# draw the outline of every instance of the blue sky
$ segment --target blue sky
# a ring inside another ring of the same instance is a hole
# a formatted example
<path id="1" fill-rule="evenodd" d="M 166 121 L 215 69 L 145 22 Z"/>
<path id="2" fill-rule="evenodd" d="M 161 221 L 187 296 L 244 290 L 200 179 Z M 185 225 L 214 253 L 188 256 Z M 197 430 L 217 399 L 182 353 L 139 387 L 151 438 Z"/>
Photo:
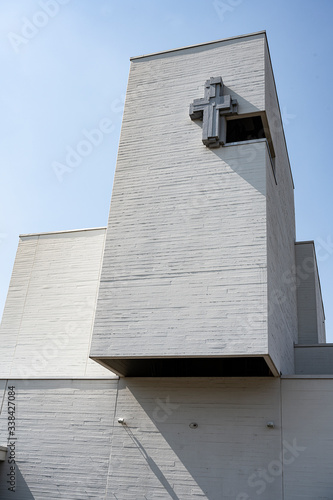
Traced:
<path id="1" fill-rule="evenodd" d="M 333 343 L 333 261 L 332 194 L 333 174 L 331 165 L 332 61 L 333 37 L 332 23 L 333 3 L 329 0 L 306 1 L 234 0 L 124 1 L 96 0 L 12 0 L 1 3 L 0 26 L 1 89 L 0 152 L 1 163 L 0 276 L 0 313 L 4 305 L 15 255 L 19 234 L 102 226 L 107 223 L 122 115 L 122 105 L 126 89 L 130 57 L 262 30 L 267 33 L 295 185 L 297 240 L 315 240 L 326 315 L 327 340 Z M 72 158 L 72 169 L 60 173 L 59 167 L 91 130 L 101 127 L 104 131 L 95 137 L 95 145 L 80 158 Z"/>

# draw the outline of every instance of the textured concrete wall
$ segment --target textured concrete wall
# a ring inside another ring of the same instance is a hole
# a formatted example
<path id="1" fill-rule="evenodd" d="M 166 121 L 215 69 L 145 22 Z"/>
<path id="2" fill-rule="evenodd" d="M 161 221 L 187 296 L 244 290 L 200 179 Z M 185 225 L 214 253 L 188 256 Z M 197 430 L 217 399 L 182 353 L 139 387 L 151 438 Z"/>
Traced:
<path id="1" fill-rule="evenodd" d="M 117 415 L 125 418 L 128 425 L 114 428 L 112 455 L 112 466 L 110 470 L 108 499 L 119 498 L 126 500 L 139 498 L 156 499 L 180 499 L 205 498 L 211 500 L 250 500 L 257 497 L 265 500 L 330 499 L 333 488 L 331 469 L 333 442 L 330 438 L 333 409 L 333 380 L 261 379 L 229 379 L 205 379 L 121 380 L 117 405 Z M 273 420 L 275 427 L 269 430 L 265 424 Z M 194 430 L 188 426 L 196 422 L 199 426 Z"/>
<path id="2" fill-rule="evenodd" d="M 299 268 L 298 277 L 297 296 L 298 300 L 297 304 L 298 316 L 298 344 L 313 344 L 318 343 L 317 316 L 316 293 L 315 287 L 314 266 L 314 262 L 313 243 L 298 243 L 295 248 L 296 254 L 296 261 Z"/>
<path id="3" fill-rule="evenodd" d="M 112 458 L 107 499 L 118 498 L 124 500 L 145 499 L 182 499 L 205 498 L 211 500 L 242 500 L 256 497 L 257 483 L 263 470 L 279 456 L 281 443 L 280 402 L 280 380 L 271 378 L 241 379 L 163 379 L 120 379 L 116 415 L 126 418 L 127 426 L 118 425 L 114 430 L 112 450 Z M 280 500 L 282 496 L 282 478 L 280 474 L 267 486 L 259 497 L 263 500 Z M 270 430 L 266 425 L 268 421 L 275 421 L 276 428 Z M 191 423 L 199 424 L 196 429 L 190 428 Z M 273 462 L 273 475 L 276 466 Z"/>
<path id="4" fill-rule="evenodd" d="M 6 391 L 7 381 L 3 379 L 0 379 L 0 416 L 2 411 L 6 411 L 7 410 L 2 410 L 7 407 L 6 395 Z M 2 422 L 1 424 L 0 422 L 0 446 L 6 447 L 7 445 L 8 432 L 6 423 Z M 1 462 L 0 465 L 1 467 Z"/>
<path id="5" fill-rule="evenodd" d="M 326 339 L 325 332 L 324 312 L 323 307 L 319 280 L 315 254 L 314 244 L 311 242 L 298 242 L 295 247 L 296 253 L 296 259 L 298 271 L 297 290 L 298 329 L 298 344 L 308 344 L 325 343 Z"/>
<path id="6" fill-rule="evenodd" d="M 0 498 L 4 500 L 108 499 L 136 500 L 165 499 L 249 500 L 258 496 L 264 500 L 330 500 L 333 487 L 331 468 L 333 443 L 330 438 L 333 409 L 333 379 L 263 378 L 184 378 L 99 380 L 53 380 L 33 381 L 9 380 L 7 385 L 16 387 L 16 493 L 7 490 L 8 461 L 0 463 Z M 1 395 L 5 393 L 0 420 L 0 436 L 7 437 L 7 391 L 0 380 Z M 124 418 L 126 425 L 118 424 L 118 418 Z M 274 428 L 267 428 L 267 422 L 273 422 Z"/>
<path id="7" fill-rule="evenodd" d="M 318 343 L 326 343 L 326 336 L 325 315 L 323 301 L 320 282 L 319 275 L 316 258 L 315 247 L 314 248 L 314 259 L 315 267 L 314 271 L 315 285 L 316 300 L 317 312 L 317 325 L 318 339 Z"/>
<path id="8" fill-rule="evenodd" d="M 324 309 L 321 305 L 323 300 L 321 295 L 320 288 L 318 285 L 318 275 L 315 276 L 316 286 L 316 300 L 317 304 L 319 304 L 317 312 L 317 322 L 318 338 L 318 342 L 321 343 L 326 343 L 326 335 L 325 316 Z"/>
<path id="9" fill-rule="evenodd" d="M 296 374 L 309 375 L 333 375 L 333 344 L 320 345 L 301 345 L 295 346 L 295 370 Z"/>
<path id="10" fill-rule="evenodd" d="M 297 341 L 297 312 L 295 278 L 295 252 L 294 248 L 295 236 L 295 217 L 293 183 L 290 170 L 288 155 L 284 138 L 283 129 L 272 69 L 267 45 L 265 55 L 265 93 L 267 118 L 276 156 L 274 162 L 276 179 L 273 174 L 272 166 L 267 160 L 267 250 L 268 310 L 269 352 L 278 370 L 284 373 L 294 373 L 294 366 L 293 344 Z"/>
<path id="11" fill-rule="evenodd" d="M 0 500 L 51 500 L 62 499 L 67 500 L 100 499 L 105 497 L 111 445 L 112 429 L 117 391 L 117 380 L 61 380 L 25 381 L 12 379 L 8 381 L 8 386 L 15 386 L 16 421 L 15 438 L 15 476 L 16 492 L 8 491 L 7 476 L 12 465 L 6 461 L 0 463 Z M 0 418 L 1 435 L 7 437 L 7 390 Z"/>
<path id="12" fill-rule="evenodd" d="M 111 376 L 110 372 L 98 365 L 88 358 L 91 338 L 105 237 L 105 228 L 96 230 L 78 231 L 26 236 L 21 237 L 17 253 L 0 331 L 0 378 L 18 377 L 74 376 Z"/>
<path id="13" fill-rule="evenodd" d="M 239 113 L 256 112 L 264 109 L 265 93 L 264 60 L 265 36 L 261 35 L 139 59 L 132 61 L 121 135 L 91 354 L 95 356 L 137 356 L 246 355 L 267 353 L 266 228 L 266 143 L 258 142 L 255 157 L 248 154 L 248 145 L 241 145 L 211 150 L 202 145 L 200 124 L 189 119 L 189 104 L 196 98 L 203 97 L 205 80 L 211 76 L 222 75 L 226 91 L 239 100 Z"/>
<path id="14" fill-rule="evenodd" d="M 332 463 L 333 450 L 332 429 L 333 401 L 333 379 L 322 379 L 314 380 L 308 379 L 282 380 L 282 417 L 284 425 L 283 430 L 283 438 L 290 444 L 295 443 L 294 452 L 294 461 L 291 453 L 288 454 L 283 473 L 284 481 L 284 500 L 331 500 L 333 488 Z"/>

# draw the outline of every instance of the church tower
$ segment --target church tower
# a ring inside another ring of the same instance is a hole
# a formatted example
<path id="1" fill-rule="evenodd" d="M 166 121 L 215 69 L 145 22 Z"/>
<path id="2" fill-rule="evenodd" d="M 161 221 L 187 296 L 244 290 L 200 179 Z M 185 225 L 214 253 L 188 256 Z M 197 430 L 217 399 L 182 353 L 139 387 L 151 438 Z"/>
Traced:
<path id="1" fill-rule="evenodd" d="M 298 343 L 294 206 L 293 183 L 265 31 L 255 34 L 139 57 L 132 58 L 117 162 L 91 353 L 91 357 L 122 376 L 277 376 L 281 373 L 294 373 L 294 344 Z"/>

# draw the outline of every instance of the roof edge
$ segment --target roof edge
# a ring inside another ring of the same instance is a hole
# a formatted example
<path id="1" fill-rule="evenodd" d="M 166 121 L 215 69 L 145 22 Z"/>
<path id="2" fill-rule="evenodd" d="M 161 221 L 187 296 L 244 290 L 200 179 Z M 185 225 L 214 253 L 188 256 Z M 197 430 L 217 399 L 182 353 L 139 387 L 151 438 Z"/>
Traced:
<path id="1" fill-rule="evenodd" d="M 169 53 L 175 52 L 188 49 L 204 46 L 211 45 L 227 41 L 259 35 L 265 35 L 267 40 L 266 29 L 261 31 L 255 32 L 248 34 L 241 35 L 220 39 L 213 41 L 181 47 L 180 48 L 170 49 L 138 56 L 130 57 L 130 61 L 159 55 Z"/>
<path id="2" fill-rule="evenodd" d="M 295 241 L 295 243 L 296 245 L 311 244 L 314 246 L 315 246 L 315 244 L 314 240 L 307 240 L 305 241 Z"/>
<path id="3" fill-rule="evenodd" d="M 53 231 L 47 232 L 33 233 L 21 234 L 20 233 L 19 238 L 24 237 L 38 236 L 56 234 L 70 233 L 77 232 L 89 231 L 100 230 L 105 230 L 108 228 L 105 226 L 103 227 L 86 228 L 80 229 L 67 230 Z"/>

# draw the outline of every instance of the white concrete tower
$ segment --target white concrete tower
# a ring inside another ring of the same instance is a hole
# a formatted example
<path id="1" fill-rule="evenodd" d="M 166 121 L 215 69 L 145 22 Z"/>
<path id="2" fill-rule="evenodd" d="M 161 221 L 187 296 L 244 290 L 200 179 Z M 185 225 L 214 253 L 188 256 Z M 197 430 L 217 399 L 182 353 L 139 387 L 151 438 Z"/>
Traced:
<path id="1" fill-rule="evenodd" d="M 123 376 L 239 376 L 277 375 L 294 372 L 294 346 L 298 337 L 297 304 L 295 280 L 295 227 L 293 183 L 265 31 L 254 34 L 132 59 L 118 156 L 91 352 L 91 357 Z"/>

